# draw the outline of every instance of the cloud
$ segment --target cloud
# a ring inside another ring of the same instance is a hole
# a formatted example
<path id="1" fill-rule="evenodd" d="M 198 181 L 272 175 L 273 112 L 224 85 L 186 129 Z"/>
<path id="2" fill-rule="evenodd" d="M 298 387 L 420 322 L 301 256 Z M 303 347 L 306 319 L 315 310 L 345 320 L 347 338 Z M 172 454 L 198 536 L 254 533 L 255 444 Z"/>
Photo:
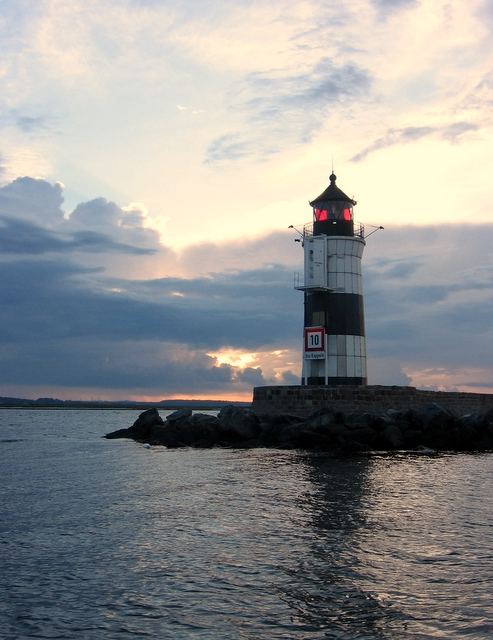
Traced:
<path id="1" fill-rule="evenodd" d="M 40 343 L 27 347 L 23 345 L 17 350 L 4 356 L 0 373 L 0 383 L 31 386 L 49 385 L 55 388 L 87 388 L 126 391 L 129 396 L 136 393 L 170 395 L 192 393 L 199 389 L 204 394 L 214 391 L 219 395 L 230 387 L 239 391 L 249 390 L 252 380 L 264 382 L 260 371 L 253 377 L 248 371 L 225 364 L 217 365 L 213 359 L 203 354 L 184 349 L 180 350 L 173 344 L 168 350 L 166 343 L 143 340 L 136 342 L 126 342 L 124 351 L 118 344 L 102 341 L 95 341 L 88 344 L 84 341 L 73 340 L 54 343 Z"/>
<path id="2" fill-rule="evenodd" d="M 372 384 L 377 385 L 390 385 L 408 386 L 412 384 L 412 379 L 402 369 L 402 365 L 396 357 L 381 357 L 370 352 L 370 358 L 368 366 L 369 369 L 368 374 Z"/>
<path id="3" fill-rule="evenodd" d="M 364 279 L 368 343 L 372 357 L 398 359 L 406 369 L 423 370 L 435 363 L 452 370 L 475 366 L 490 367 L 493 350 L 493 328 L 489 319 L 493 313 L 493 273 L 490 244 L 493 239 L 493 225 L 450 225 L 441 227 L 438 235 L 433 228 L 390 229 L 391 239 L 374 236 L 369 242 Z M 397 279 L 391 262 L 400 268 L 404 256 L 417 249 L 421 255 L 408 259 L 412 274 Z M 387 255 L 382 266 L 378 255 Z"/>
<path id="4" fill-rule="evenodd" d="M 134 203 L 124 208 L 103 198 L 99 198 L 79 204 L 67 219 L 63 209 L 63 186 L 59 183 L 53 184 L 45 180 L 21 177 L 0 188 L 0 223 L 2 230 L 0 244 L 4 253 L 24 255 L 41 255 L 55 252 L 77 254 L 100 254 L 99 265 L 109 270 L 126 268 L 132 270 L 137 278 L 145 264 L 141 257 L 157 255 L 164 261 L 171 252 L 161 245 L 159 232 L 147 226 L 147 214 L 141 205 Z M 118 255 L 124 256 L 119 262 Z M 135 257 L 140 259 L 136 265 Z"/>
<path id="5" fill-rule="evenodd" d="M 138 255 L 147 255 L 155 253 L 154 249 L 137 247 L 112 240 L 109 236 L 93 231 L 77 231 L 70 234 L 50 231 L 30 222 L 0 215 L 0 253 L 22 255 L 40 255 L 50 253 L 71 253 L 75 251 L 90 253 L 102 253 L 113 252 Z"/>
<path id="6" fill-rule="evenodd" d="M 22 108 L 8 108 L 0 104 L 0 127 L 5 129 L 12 128 L 16 129 L 21 132 L 28 135 L 54 132 L 53 122 L 53 118 L 45 115 L 33 115 Z"/>
<path id="7" fill-rule="evenodd" d="M 412 126 L 395 129 L 389 129 L 385 134 L 363 149 L 351 158 L 351 162 L 360 162 L 365 159 L 371 154 L 375 152 L 389 147 L 417 141 L 430 136 L 435 136 L 453 142 L 457 142 L 460 137 L 466 133 L 477 130 L 479 125 L 469 122 L 458 122 L 439 126 Z"/>
<path id="8" fill-rule="evenodd" d="M 225 160 L 234 161 L 251 156 L 257 152 L 254 143 L 249 141 L 238 134 L 225 134 L 212 141 L 207 148 L 205 162 L 211 164 Z M 268 153 L 264 149 L 264 154 Z"/>
<path id="9" fill-rule="evenodd" d="M 82 388 L 134 389 L 167 393 L 186 389 L 195 394 L 212 389 L 246 389 L 251 385 L 273 382 L 258 367 L 219 365 L 206 352 L 228 348 L 253 351 L 290 347 L 297 355 L 302 313 L 302 296 L 291 290 L 288 269 L 279 266 L 215 273 L 199 278 L 165 278 L 137 281 L 107 278 L 102 272 L 61 260 L 19 260 L 0 263 L 0 276 L 4 285 L 4 302 L 0 315 L 0 330 L 3 359 L 0 363 L 3 382 L 47 383 Z M 454 370 L 461 365 L 489 367 L 492 359 L 493 274 L 487 267 L 488 261 L 478 264 L 477 240 L 482 237 L 485 248 L 490 246 L 493 234 L 492 227 L 450 229 L 444 246 L 455 246 L 462 234 L 469 236 L 469 248 L 464 245 L 460 265 L 452 258 L 444 260 L 433 250 L 434 234 L 429 234 L 432 243 L 422 244 L 426 230 L 393 230 L 394 237 L 372 245 L 364 270 L 367 331 L 372 383 L 409 384 L 408 368 L 419 370 L 434 362 Z M 398 239 L 405 237 L 410 247 L 420 238 L 420 258 L 401 256 L 410 250 Z M 275 383 L 297 383 L 297 371 L 283 371 Z M 36 286 L 29 297 L 23 295 L 35 278 Z M 377 257 L 380 253 L 387 256 L 381 265 Z"/>
<path id="10" fill-rule="evenodd" d="M 482 73 L 479 78 L 466 94 L 463 99 L 459 102 L 458 109 L 472 112 L 484 122 L 491 124 L 491 109 L 493 106 L 493 72 Z"/>
<path id="11" fill-rule="evenodd" d="M 62 188 L 60 184 L 52 184 L 44 180 L 27 177 L 20 177 L 0 188 L 0 214 L 32 221 L 41 225 L 51 226 L 56 225 L 63 221 L 64 215 L 62 208 L 63 201 Z"/>
<path id="12" fill-rule="evenodd" d="M 306 71 L 296 74 L 284 69 L 277 69 L 249 74 L 245 79 L 240 96 L 249 96 L 233 100 L 233 108 L 243 114 L 247 125 L 243 133 L 227 133 L 213 140 L 207 149 L 205 162 L 212 163 L 226 160 L 233 161 L 249 157 L 265 158 L 290 145 L 310 142 L 314 133 L 335 108 L 351 110 L 350 100 L 367 94 L 372 80 L 368 71 L 352 63 L 338 65 L 328 58 L 322 58 Z"/>
<path id="13" fill-rule="evenodd" d="M 136 204 L 123 208 L 102 198 L 79 204 L 67 220 L 62 214 L 62 188 L 40 180 L 20 179 L 0 190 L 2 210 L 11 213 L 0 217 L 0 277 L 3 303 L 0 307 L 0 379 L 7 385 L 47 385 L 77 389 L 139 390 L 141 394 L 216 392 L 246 393 L 252 385 L 270 383 L 298 383 L 303 296 L 292 288 L 292 270 L 302 266 L 302 252 L 286 256 L 286 232 L 225 245 L 207 244 L 187 248 L 181 257 L 157 243 L 155 231 L 145 228 L 146 212 Z M 485 380 L 493 376 L 493 270 L 492 266 L 493 225 L 443 225 L 439 227 L 391 227 L 368 239 L 364 260 L 364 282 L 370 382 L 386 384 L 430 383 L 430 369 L 439 367 L 456 380 L 466 380 L 466 371 L 485 371 Z M 188 266 L 187 276 L 163 274 L 163 257 L 179 274 L 180 260 Z M 139 264 L 146 262 L 158 276 L 139 276 Z M 231 363 L 209 354 L 240 354 Z"/>
<path id="14" fill-rule="evenodd" d="M 414 6 L 417 4 L 418 0 L 372 0 L 377 9 L 383 12 L 388 10 L 392 11 Z"/>

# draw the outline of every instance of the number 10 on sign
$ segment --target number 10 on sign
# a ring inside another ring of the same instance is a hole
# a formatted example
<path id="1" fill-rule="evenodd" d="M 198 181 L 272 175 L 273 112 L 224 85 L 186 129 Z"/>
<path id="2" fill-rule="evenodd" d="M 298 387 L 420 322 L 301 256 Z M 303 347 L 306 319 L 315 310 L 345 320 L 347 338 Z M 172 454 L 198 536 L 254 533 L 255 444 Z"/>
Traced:
<path id="1" fill-rule="evenodd" d="M 325 352 L 325 331 L 323 327 L 310 327 L 304 329 L 304 346 L 305 354 L 313 354 L 312 357 L 323 357 Z"/>

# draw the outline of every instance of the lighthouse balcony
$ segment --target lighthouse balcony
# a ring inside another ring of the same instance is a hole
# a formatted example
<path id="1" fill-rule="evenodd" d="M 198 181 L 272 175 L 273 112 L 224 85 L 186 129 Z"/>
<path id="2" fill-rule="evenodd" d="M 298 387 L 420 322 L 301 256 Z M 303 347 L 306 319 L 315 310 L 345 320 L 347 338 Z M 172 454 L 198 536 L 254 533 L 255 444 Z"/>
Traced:
<path id="1" fill-rule="evenodd" d="M 313 228 L 313 222 L 309 222 L 303 226 L 303 242 L 314 235 Z M 354 237 L 358 237 L 364 239 L 365 235 L 364 230 L 364 225 L 360 224 L 354 224 L 354 230 L 351 235 Z M 329 225 L 332 222 L 336 225 L 336 221 L 327 221 Z M 347 235 L 346 233 L 342 235 Z"/>
<path id="2" fill-rule="evenodd" d="M 326 291 L 330 292 L 335 290 L 333 288 L 319 283 L 315 284 L 311 283 L 310 284 L 306 284 L 302 274 L 298 272 L 294 272 L 294 289 L 302 291 L 308 291 L 319 292 Z"/>

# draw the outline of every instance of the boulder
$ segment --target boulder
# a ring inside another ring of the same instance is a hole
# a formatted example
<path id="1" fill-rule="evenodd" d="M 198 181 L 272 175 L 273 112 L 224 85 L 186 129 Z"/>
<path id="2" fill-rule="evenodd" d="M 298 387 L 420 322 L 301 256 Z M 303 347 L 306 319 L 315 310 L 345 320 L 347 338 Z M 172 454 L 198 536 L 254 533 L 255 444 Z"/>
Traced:
<path id="1" fill-rule="evenodd" d="M 129 429 L 129 432 L 137 438 L 141 439 L 146 438 L 150 434 L 151 430 L 154 425 L 160 425 L 164 424 L 156 408 L 152 408 L 141 413 L 137 419 Z"/>
<path id="2" fill-rule="evenodd" d="M 404 440 L 402 431 L 397 424 L 389 424 L 382 432 L 380 436 L 380 444 L 385 450 L 386 448 L 393 449 L 401 449 L 404 445 Z"/>
<path id="3" fill-rule="evenodd" d="M 166 417 L 166 422 L 172 423 L 186 419 L 192 416 L 192 409 L 188 409 L 184 408 L 186 409 L 181 409 L 177 410 L 170 414 Z"/>
<path id="4" fill-rule="evenodd" d="M 453 421 L 453 414 L 449 411 L 436 403 L 430 403 L 430 404 L 422 406 L 415 410 L 416 420 L 420 421 L 424 429 L 439 429 Z"/>
<path id="5" fill-rule="evenodd" d="M 221 434 L 220 429 L 219 419 L 215 416 L 209 414 L 197 413 L 194 414 L 187 420 L 185 429 L 189 434 L 191 442 L 189 443 L 193 446 L 204 448 L 211 447 L 219 443 Z"/>
<path id="6" fill-rule="evenodd" d="M 230 442 L 245 441 L 257 438 L 261 432 L 260 421 L 257 415 L 249 410 L 229 405 L 220 410 L 218 415 L 219 429 L 223 438 Z"/>
<path id="7" fill-rule="evenodd" d="M 120 438 L 131 438 L 140 441 L 145 442 L 150 435 L 152 430 L 155 425 L 160 425 L 164 424 L 156 408 L 144 411 L 139 416 L 132 426 L 126 429 L 120 429 L 105 435 L 105 437 L 109 439 Z"/>
<path id="8" fill-rule="evenodd" d="M 182 441 L 180 431 L 171 424 L 160 425 L 156 425 L 153 427 L 149 436 L 149 443 L 153 445 L 159 445 L 173 448 L 185 446 L 185 443 Z"/>
<path id="9" fill-rule="evenodd" d="M 188 408 L 171 413 L 164 422 L 155 408 L 142 413 L 130 428 L 107 433 L 106 438 L 131 438 L 139 442 L 176 447 L 192 446 L 197 447 L 229 446 L 240 447 L 266 446 L 287 449 L 297 448 L 350 453 L 363 450 L 431 448 L 435 450 L 455 450 L 460 451 L 493 450 L 493 410 L 478 414 L 471 414 L 458 418 L 438 405 L 434 404 L 405 411 L 390 410 L 381 414 L 355 413 L 345 415 L 328 409 L 318 410 L 307 419 L 288 414 L 279 415 L 255 414 L 250 410 L 233 406 L 225 406 L 216 417 L 208 413 L 194 413 Z"/>

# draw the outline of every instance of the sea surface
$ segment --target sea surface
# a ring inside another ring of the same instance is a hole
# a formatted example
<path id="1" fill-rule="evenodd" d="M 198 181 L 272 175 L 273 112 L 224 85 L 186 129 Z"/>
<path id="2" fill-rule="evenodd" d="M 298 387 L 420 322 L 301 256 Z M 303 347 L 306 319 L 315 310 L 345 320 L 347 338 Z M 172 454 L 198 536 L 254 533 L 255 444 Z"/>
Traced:
<path id="1" fill-rule="evenodd" d="M 333 457 L 300 451 L 221 449 L 206 450 L 151 448 L 126 440 L 104 440 L 102 434 L 132 424 L 139 412 L 116 410 L 8 410 L 0 410 L 0 637 L 5 640 L 40 638 L 119 640 L 140 638 L 163 639 L 344 639 L 493 638 L 493 454 L 391 455 Z"/>

